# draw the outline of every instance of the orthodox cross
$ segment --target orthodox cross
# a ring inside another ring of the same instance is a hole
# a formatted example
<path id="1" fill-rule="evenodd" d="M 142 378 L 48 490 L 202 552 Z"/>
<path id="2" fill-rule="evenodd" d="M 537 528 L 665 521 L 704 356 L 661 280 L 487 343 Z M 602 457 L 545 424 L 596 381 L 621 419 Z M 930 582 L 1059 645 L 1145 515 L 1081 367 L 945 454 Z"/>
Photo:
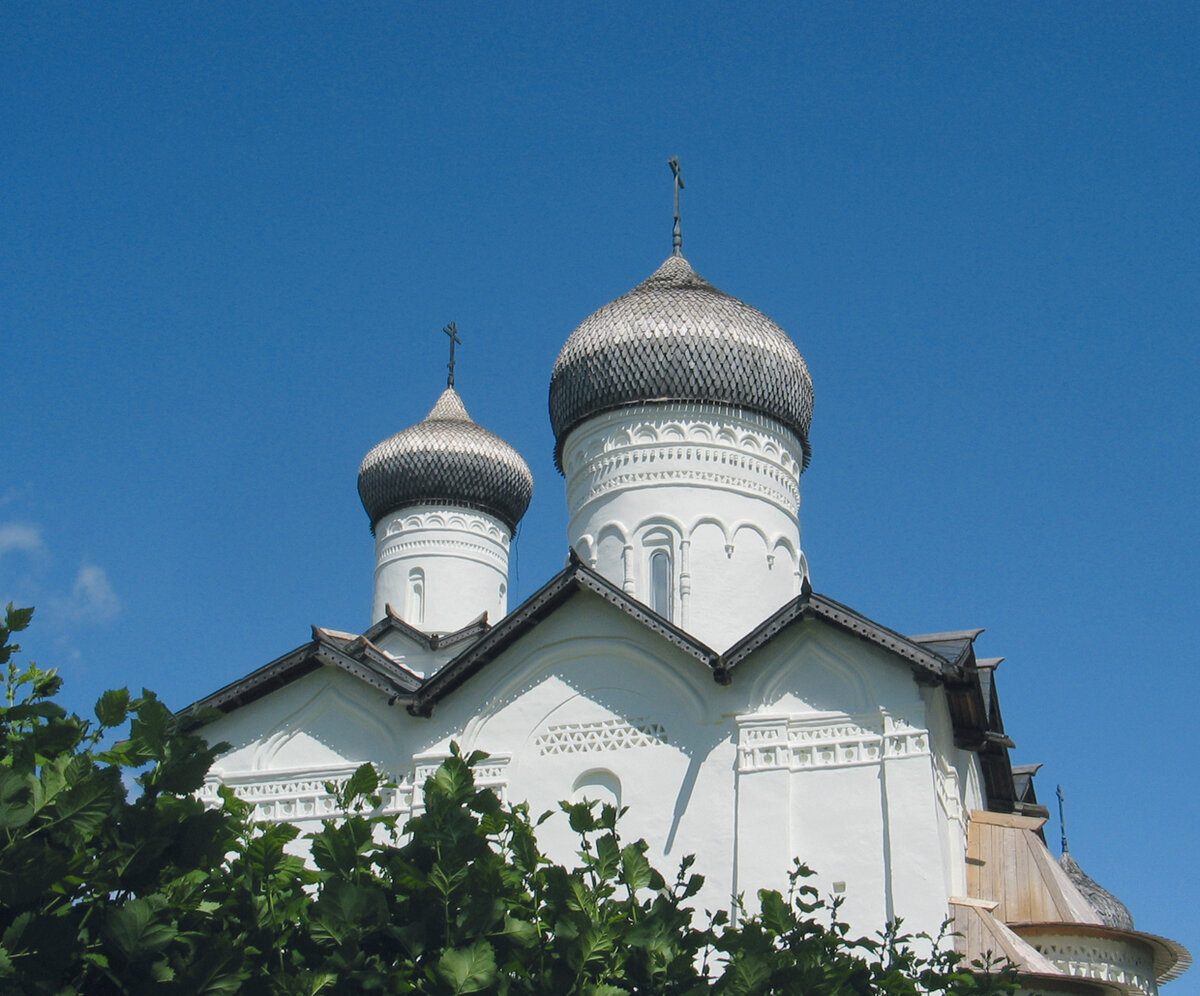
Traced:
<path id="1" fill-rule="evenodd" d="M 450 337 L 450 358 L 447 365 L 448 373 L 447 384 L 448 388 L 453 388 L 454 384 L 454 368 L 456 363 L 455 354 L 455 346 L 461 343 L 457 331 L 455 322 L 452 322 L 442 330 Z"/>
<path id="2" fill-rule="evenodd" d="M 669 165 L 673 173 L 674 189 L 674 215 L 673 238 L 673 255 L 681 255 L 681 247 L 682 243 L 679 198 L 679 192 L 685 185 L 681 177 L 678 156 L 669 159 Z"/>
<path id="3" fill-rule="evenodd" d="M 1057 793 L 1060 820 L 1061 842 L 1061 849 L 1064 854 L 1068 852 L 1068 845 L 1065 827 L 1064 810 L 1064 794 L 1061 785 L 1057 785 Z"/>

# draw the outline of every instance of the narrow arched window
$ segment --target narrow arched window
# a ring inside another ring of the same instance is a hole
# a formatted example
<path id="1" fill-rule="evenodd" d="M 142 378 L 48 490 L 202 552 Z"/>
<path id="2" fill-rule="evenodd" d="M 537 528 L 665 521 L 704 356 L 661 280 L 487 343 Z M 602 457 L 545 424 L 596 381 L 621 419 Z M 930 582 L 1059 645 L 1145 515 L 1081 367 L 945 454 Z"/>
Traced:
<path id="1" fill-rule="evenodd" d="M 405 621 L 412 625 L 417 626 L 423 623 L 425 600 L 425 580 L 424 571 L 418 567 L 409 571 L 406 599 Z"/>
<path id="2" fill-rule="evenodd" d="M 652 552 L 649 559 L 650 573 L 650 607 L 658 614 L 668 619 L 672 619 L 672 594 L 671 561 L 670 554 L 665 550 L 660 549 Z"/>

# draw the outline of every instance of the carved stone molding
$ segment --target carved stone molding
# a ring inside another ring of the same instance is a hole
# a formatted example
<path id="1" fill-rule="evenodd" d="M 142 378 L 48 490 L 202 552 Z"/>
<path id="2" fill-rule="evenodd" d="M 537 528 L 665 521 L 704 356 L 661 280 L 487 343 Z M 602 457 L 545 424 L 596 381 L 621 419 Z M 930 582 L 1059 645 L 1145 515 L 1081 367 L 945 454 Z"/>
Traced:
<path id="1" fill-rule="evenodd" d="M 386 527 L 385 534 L 389 536 L 408 531 L 432 529 L 459 530 L 484 536 L 507 548 L 509 544 L 509 536 L 494 520 L 466 511 L 438 509 L 431 509 L 427 511 L 411 512 L 393 518 Z"/>
<path id="2" fill-rule="evenodd" d="M 328 781 L 342 788 L 356 768 L 340 766 L 331 769 L 289 773 L 285 776 L 266 774 L 261 777 L 250 775 L 231 776 L 222 779 L 208 778 L 197 795 L 201 801 L 212 808 L 220 804 L 218 789 L 222 783 L 230 788 L 238 798 L 253 806 L 252 819 L 263 822 L 287 822 L 299 820 L 334 818 L 341 814 L 335 799 L 324 786 Z M 411 778 L 405 778 L 395 787 L 382 790 L 380 812 L 387 814 L 405 814 L 411 810 L 413 788 Z"/>
<path id="3" fill-rule="evenodd" d="M 606 720 L 591 722 L 562 724 L 550 726 L 535 741 L 540 755 L 548 755 L 595 752 L 657 746 L 668 742 L 666 731 L 662 724 L 637 719 L 632 724 L 618 717 Z"/>
<path id="4" fill-rule="evenodd" d="M 799 510 L 800 445 L 782 426 L 765 417 L 712 405 L 662 404 L 631 408 L 596 417 L 585 429 L 571 434 L 564 455 L 569 507 L 577 511 L 590 502 L 618 490 L 675 483 L 697 484 L 770 501 L 793 517 Z"/>
<path id="5" fill-rule="evenodd" d="M 885 714 L 849 717 L 744 717 L 738 720 L 738 772 L 745 773 L 773 770 L 798 770 L 878 764 L 885 759 L 930 755 L 928 733 Z"/>
<path id="6" fill-rule="evenodd" d="M 453 552 L 466 557 L 491 561 L 502 570 L 507 569 L 507 551 L 491 546 L 459 540 L 450 540 L 437 536 L 426 536 L 418 538 L 408 538 L 390 543 L 379 553 L 377 560 L 380 566 L 400 557 L 434 553 Z"/>
<path id="7" fill-rule="evenodd" d="M 960 781 L 956 771 L 938 759 L 934 766 L 935 778 L 935 788 L 939 804 L 948 820 L 959 824 L 965 830 L 965 812 L 962 802 Z"/>
<path id="8" fill-rule="evenodd" d="M 230 788 L 238 798 L 253 806 L 252 819 L 264 822 L 288 822 L 301 820 L 337 818 L 341 813 L 335 798 L 325 787 L 327 781 L 342 788 L 358 766 L 344 766 L 285 773 L 239 774 L 219 778 L 210 776 L 196 795 L 210 808 L 220 805 L 219 788 L 223 784 Z M 423 788 L 425 781 L 434 774 L 447 755 L 420 755 L 395 787 L 382 789 L 380 813 L 391 815 L 418 815 L 424 811 Z M 473 769 L 477 786 L 490 788 L 507 803 L 508 768 L 511 758 L 503 755 L 494 755 Z"/>

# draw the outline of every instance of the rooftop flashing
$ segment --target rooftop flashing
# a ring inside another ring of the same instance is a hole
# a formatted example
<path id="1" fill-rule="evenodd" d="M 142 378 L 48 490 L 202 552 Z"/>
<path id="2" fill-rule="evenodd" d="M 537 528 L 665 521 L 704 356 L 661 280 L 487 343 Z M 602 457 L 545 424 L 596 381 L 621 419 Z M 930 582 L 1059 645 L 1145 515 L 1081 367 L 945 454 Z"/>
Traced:
<path id="1" fill-rule="evenodd" d="M 985 632 L 985 628 L 976 628 L 936 633 L 913 635 L 908 636 L 909 640 L 917 643 L 940 642 L 947 642 L 965 639 L 973 642 L 979 635 Z"/>

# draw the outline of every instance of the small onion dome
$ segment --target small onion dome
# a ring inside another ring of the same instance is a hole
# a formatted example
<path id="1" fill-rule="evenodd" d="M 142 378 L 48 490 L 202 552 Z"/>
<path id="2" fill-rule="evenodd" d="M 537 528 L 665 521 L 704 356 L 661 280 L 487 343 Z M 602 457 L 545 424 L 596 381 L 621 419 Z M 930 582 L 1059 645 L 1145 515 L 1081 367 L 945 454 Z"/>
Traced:
<path id="1" fill-rule="evenodd" d="M 404 507 L 421 504 L 456 505 L 483 511 L 501 520 L 513 531 L 528 507 L 532 495 L 533 481 L 531 471 L 516 450 L 493 433 L 473 423 L 454 388 L 447 388 L 425 419 L 376 445 L 365 457 L 358 473 L 358 491 L 373 528 L 385 514 Z"/>
<path id="2" fill-rule="evenodd" d="M 1059 859 L 1060 865 L 1072 882 L 1099 916 L 1106 926 L 1129 931 L 1134 930 L 1134 921 L 1129 909 L 1119 900 L 1084 873 L 1068 852 L 1064 852 Z"/>
<path id="3" fill-rule="evenodd" d="M 811 454 L 808 436 L 813 410 L 813 384 L 805 362 L 786 332 L 758 310 L 722 292 L 697 275 L 684 257 L 672 254 L 644 283 L 590 315 L 569 337 L 556 360 L 551 380 L 549 404 L 559 470 L 566 436 L 588 417 L 611 409 L 653 401 L 693 401 L 719 403 L 764 414 L 780 422 L 799 437 L 806 467 Z"/>

